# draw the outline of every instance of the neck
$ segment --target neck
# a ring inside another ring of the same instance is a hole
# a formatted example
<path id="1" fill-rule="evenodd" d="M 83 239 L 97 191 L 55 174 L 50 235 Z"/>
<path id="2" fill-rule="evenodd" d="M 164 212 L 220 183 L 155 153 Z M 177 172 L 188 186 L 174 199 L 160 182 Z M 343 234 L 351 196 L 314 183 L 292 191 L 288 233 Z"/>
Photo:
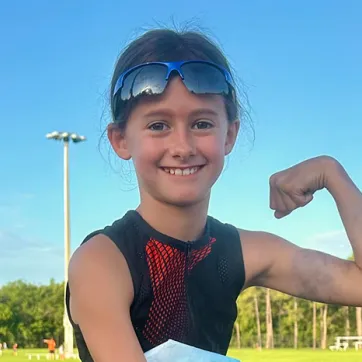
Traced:
<path id="1" fill-rule="evenodd" d="M 209 198 L 205 199 L 198 203 L 185 207 L 179 207 L 163 203 L 157 200 L 147 197 L 141 199 L 141 202 L 137 210 L 146 222 L 161 233 L 183 241 L 190 241 L 197 240 L 203 233 L 207 217 Z"/>

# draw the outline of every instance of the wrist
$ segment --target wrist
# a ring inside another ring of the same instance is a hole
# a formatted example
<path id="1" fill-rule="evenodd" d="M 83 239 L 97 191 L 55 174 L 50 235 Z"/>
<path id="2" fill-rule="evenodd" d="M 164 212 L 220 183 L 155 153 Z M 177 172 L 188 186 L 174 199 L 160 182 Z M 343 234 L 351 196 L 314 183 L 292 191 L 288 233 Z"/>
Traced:
<path id="1" fill-rule="evenodd" d="M 348 177 L 343 167 L 337 160 L 332 157 L 327 156 L 323 156 L 323 167 L 325 178 L 325 187 L 331 194 L 341 187 Z"/>

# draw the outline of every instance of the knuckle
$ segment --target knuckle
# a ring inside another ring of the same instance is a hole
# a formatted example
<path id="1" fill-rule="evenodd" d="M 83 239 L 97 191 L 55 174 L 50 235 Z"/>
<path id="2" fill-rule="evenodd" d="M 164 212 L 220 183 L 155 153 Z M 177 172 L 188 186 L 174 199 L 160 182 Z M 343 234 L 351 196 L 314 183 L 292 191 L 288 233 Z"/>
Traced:
<path id="1" fill-rule="evenodd" d="M 272 175 L 271 175 L 269 179 L 269 183 L 271 186 L 275 186 L 277 184 L 278 180 L 278 174 L 274 174 Z"/>
<path id="2" fill-rule="evenodd" d="M 278 188 L 283 189 L 287 186 L 285 177 L 280 173 L 276 173 L 270 177 L 269 182 L 271 187 L 275 187 Z"/>

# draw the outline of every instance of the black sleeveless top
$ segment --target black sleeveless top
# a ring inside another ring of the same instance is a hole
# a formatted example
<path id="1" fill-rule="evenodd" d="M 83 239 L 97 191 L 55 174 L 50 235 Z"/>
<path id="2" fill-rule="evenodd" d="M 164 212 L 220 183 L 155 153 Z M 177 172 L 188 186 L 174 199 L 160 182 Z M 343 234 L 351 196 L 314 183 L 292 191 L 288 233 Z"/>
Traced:
<path id="1" fill-rule="evenodd" d="M 234 323 L 237 315 L 236 300 L 242 289 L 245 281 L 245 272 L 240 240 L 237 229 L 230 225 L 224 224 L 209 216 L 202 238 L 195 241 L 185 242 L 163 235 L 153 228 L 134 210 L 127 212 L 124 217 L 112 224 L 87 236 L 83 243 L 98 234 L 104 234 L 114 242 L 127 261 L 134 287 L 134 300 L 130 309 L 131 320 L 140 344 L 144 352 L 170 339 L 178 341 L 206 350 L 226 355 L 231 337 Z M 73 325 L 80 358 L 84 362 L 93 362 L 79 326 L 72 321 L 69 307 L 70 291 L 67 285 L 66 300 L 67 309 L 70 320 Z"/>

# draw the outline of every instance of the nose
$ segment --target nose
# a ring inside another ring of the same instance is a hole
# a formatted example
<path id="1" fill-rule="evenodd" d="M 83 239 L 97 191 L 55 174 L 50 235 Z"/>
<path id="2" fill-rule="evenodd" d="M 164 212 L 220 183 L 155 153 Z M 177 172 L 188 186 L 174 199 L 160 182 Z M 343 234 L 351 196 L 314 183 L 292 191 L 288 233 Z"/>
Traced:
<path id="1" fill-rule="evenodd" d="M 169 148 L 170 153 L 172 157 L 176 158 L 180 158 L 182 160 L 186 160 L 190 157 L 195 155 L 196 151 L 195 143 L 193 136 L 190 131 L 186 130 L 179 130 L 174 132 Z"/>

